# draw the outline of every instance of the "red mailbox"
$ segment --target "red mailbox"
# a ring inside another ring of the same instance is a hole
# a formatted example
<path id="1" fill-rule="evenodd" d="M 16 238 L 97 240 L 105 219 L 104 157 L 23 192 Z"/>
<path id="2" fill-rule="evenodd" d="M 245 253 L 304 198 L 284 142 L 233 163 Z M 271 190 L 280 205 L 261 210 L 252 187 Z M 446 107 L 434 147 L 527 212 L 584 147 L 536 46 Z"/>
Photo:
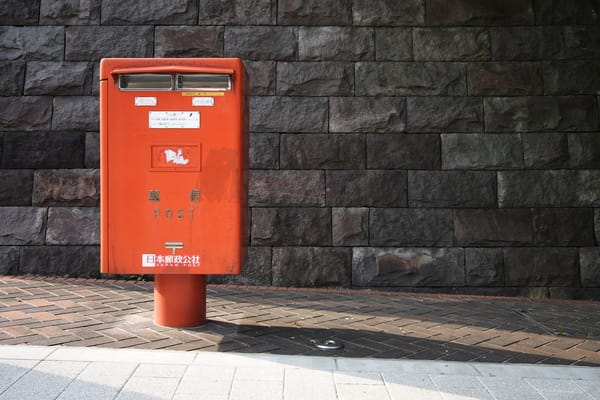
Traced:
<path id="1" fill-rule="evenodd" d="M 100 68 L 101 212 L 101 272 L 111 274 L 155 274 L 155 319 L 158 324 L 172 326 L 195 326 L 205 321 L 205 274 L 238 274 L 247 256 L 248 128 L 247 81 L 242 61 L 238 59 L 136 59 L 114 58 L 102 60 Z"/>

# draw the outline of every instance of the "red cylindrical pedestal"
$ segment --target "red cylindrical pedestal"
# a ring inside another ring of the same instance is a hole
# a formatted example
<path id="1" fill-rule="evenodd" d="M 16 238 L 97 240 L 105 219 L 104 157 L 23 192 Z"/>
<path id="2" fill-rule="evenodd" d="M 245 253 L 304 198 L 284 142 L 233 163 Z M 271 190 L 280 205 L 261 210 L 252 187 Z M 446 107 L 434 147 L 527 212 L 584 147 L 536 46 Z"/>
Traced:
<path id="1" fill-rule="evenodd" d="M 184 275 L 156 274 L 154 284 L 155 323 L 162 326 L 175 327 L 191 327 L 203 324 L 206 320 L 206 284 L 205 275 Z"/>

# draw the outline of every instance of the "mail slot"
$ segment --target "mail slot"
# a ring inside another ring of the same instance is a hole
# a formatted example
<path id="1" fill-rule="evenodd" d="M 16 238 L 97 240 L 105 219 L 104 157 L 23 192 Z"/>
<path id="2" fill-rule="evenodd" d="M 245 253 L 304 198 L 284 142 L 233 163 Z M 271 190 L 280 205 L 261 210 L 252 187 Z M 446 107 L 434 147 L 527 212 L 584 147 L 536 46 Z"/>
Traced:
<path id="1" fill-rule="evenodd" d="M 205 286 L 204 275 L 209 274 L 238 274 L 247 256 L 248 130 L 247 79 L 241 59 L 135 59 L 113 58 L 101 60 L 100 69 L 101 211 L 101 272 L 109 274 L 155 274 L 155 306 L 157 310 L 157 323 L 173 326 L 197 325 L 196 321 L 172 321 L 170 316 L 158 316 L 158 309 L 165 306 L 170 314 L 180 313 L 173 304 L 187 296 L 197 297 L 194 293 Z M 190 301 L 184 301 L 179 307 L 193 307 Z M 192 293 L 181 292 L 188 286 Z"/>

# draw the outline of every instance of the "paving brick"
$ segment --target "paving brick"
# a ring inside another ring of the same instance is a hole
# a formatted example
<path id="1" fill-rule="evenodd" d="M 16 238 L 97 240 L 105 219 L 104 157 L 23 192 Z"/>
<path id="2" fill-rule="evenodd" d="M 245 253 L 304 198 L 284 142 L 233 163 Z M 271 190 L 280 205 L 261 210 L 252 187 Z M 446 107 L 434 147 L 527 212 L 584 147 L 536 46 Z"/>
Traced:
<path id="1" fill-rule="evenodd" d="M 287 247 L 273 249 L 273 284 L 283 286 L 295 286 L 308 287 L 323 286 L 346 287 L 351 286 L 351 278 L 352 254 L 350 249 L 317 247 Z"/>
<path id="2" fill-rule="evenodd" d="M 194 24 L 197 22 L 198 8 L 198 3 L 193 0 L 171 0 L 166 2 L 161 0 L 154 0 L 150 1 L 140 0 L 135 0 L 124 3 L 118 0 L 102 0 L 101 21 L 102 25 L 148 24 Z"/>
<path id="3" fill-rule="evenodd" d="M 533 243 L 532 222 L 531 211 L 527 209 L 485 210 L 456 210 L 454 214 L 454 228 L 456 244 L 464 246 L 497 246 L 525 245 Z"/>
<path id="4" fill-rule="evenodd" d="M 422 62 L 358 62 L 356 66 L 356 91 L 358 95 L 376 96 L 375 95 L 393 96 L 416 95 L 466 95 L 466 71 L 464 65 L 456 63 Z"/>
<path id="5" fill-rule="evenodd" d="M 34 27 L 24 26 L 0 26 L 0 60 L 25 60 L 29 61 L 34 60 L 62 60 L 65 47 L 64 41 L 65 27 L 59 27 L 39 26 Z"/>
<path id="6" fill-rule="evenodd" d="M 264 26 L 252 27 L 245 26 L 241 27 L 226 27 L 224 37 L 224 55 L 227 57 L 239 57 L 251 60 L 294 60 L 298 55 L 298 29 L 295 27 L 272 27 Z"/>
<path id="7" fill-rule="evenodd" d="M 350 170 L 348 171 L 326 171 L 326 202 L 327 206 L 345 207 L 404 207 L 407 205 L 406 194 L 406 171 L 382 170 Z"/>
<path id="8" fill-rule="evenodd" d="M 331 245 L 331 209 L 323 208 L 259 208 L 256 207 L 252 209 L 251 245 L 296 246 L 326 246 Z"/>
<path id="9" fill-rule="evenodd" d="M 406 130 L 406 104 L 404 98 L 388 97 L 332 97 L 329 101 L 329 132 L 376 132 L 380 133 L 395 132 L 401 132 Z"/>
<path id="10" fill-rule="evenodd" d="M 153 55 L 154 39 L 154 29 L 150 26 L 70 26 L 66 28 L 64 59 L 71 61 L 83 61 L 98 60 L 109 57 L 150 57 Z"/>
<path id="11" fill-rule="evenodd" d="M 199 25 L 274 25 L 276 21 L 276 16 L 277 2 L 274 0 L 257 0 L 253 1 L 237 0 L 206 0 L 199 3 Z"/>
<path id="12" fill-rule="evenodd" d="M 408 171 L 408 207 L 496 207 L 496 176 L 495 172 L 473 171 Z"/>
<path id="13" fill-rule="evenodd" d="M 459 97 L 409 97 L 407 100 L 407 128 L 408 132 L 479 132 L 483 131 L 483 108 L 481 98 Z"/>
<path id="14" fill-rule="evenodd" d="M 354 92 L 354 67 L 352 63 L 327 62 L 281 62 L 277 64 L 277 94 L 281 95 L 300 96 L 351 96 Z"/>
<path id="15" fill-rule="evenodd" d="M 100 21 L 100 16 L 101 0 L 95 0 L 81 1 L 75 0 L 41 0 L 39 16 L 40 24 L 47 25 L 98 25 Z"/>
<path id="16" fill-rule="evenodd" d="M 281 153 L 280 166 L 284 169 L 360 169 L 365 167 L 365 140 L 364 135 L 358 134 L 285 134 L 281 136 L 280 149 Z"/>
<path id="17" fill-rule="evenodd" d="M 276 170 L 270 171 L 258 171 L 250 171 L 249 184 L 249 202 L 251 207 L 258 206 L 270 206 L 274 205 L 295 206 L 321 206 L 325 205 L 325 177 L 323 171 L 280 171 Z"/>
<path id="18" fill-rule="evenodd" d="M 544 80 L 542 80 L 542 68 L 539 63 L 529 62 L 493 62 L 489 63 L 470 63 L 467 68 L 468 84 L 468 91 L 470 95 L 481 96 L 504 96 L 541 95 L 544 91 L 544 83 L 548 84 L 546 80 L 546 69 L 544 69 Z"/>
<path id="19" fill-rule="evenodd" d="M 223 57 L 224 35 L 224 27 L 172 26 L 157 26 L 155 29 L 155 49 L 154 53 L 155 57 Z"/>
<path id="20" fill-rule="evenodd" d="M 425 0 L 406 0 L 402 1 L 386 0 L 378 0 L 374 1 L 362 0 L 355 0 L 352 5 L 353 21 L 355 25 L 405 25 L 410 26 L 423 24 L 425 16 Z"/>
<path id="21" fill-rule="evenodd" d="M 352 2 L 349 0 L 327 0 L 323 1 L 315 0 L 279 0 L 277 9 L 278 13 L 277 23 L 283 25 L 351 25 L 352 17 Z"/>
<path id="22" fill-rule="evenodd" d="M 433 134 L 367 134 L 367 168 L 372 169 L 441 169 L 441 158 L 440 139 L 439 135 Z"/>
<path id="23" fill-rule="evenodd" d="M 453 244 L 452 231 L 452 210 L 435 209 L 371 208 L 369 221 L 370 227 L 370 244 L 376 246 L 449 246 Z"/>
<path id="24" fill-rule="evenodd" d="M 441 134 L 441 147 L 442 169 L 504 169 L 523 168 L 523 152 L 521 135 L 517 134 Z"/>
<path id="25" fill-rule="evenodd" d="M 336 27 L 300 27 L 298 34 L 298 59 L 303 60 L 326 61 L 349 61 L 370 60 L 374 59 L 375 52 L 374 31 L 370 28 Z"/>
<path id="26" fill-rule="evenodd" d="M 490 39 L 488 30 L 484 28 L 415 28 L 413 31 L 414 60 L 435 61 L 460 61 L 489 60 L 491 56 L 490 47 Z"/>
<path id="27" fill-rule="evenodd" d="M 534 21 L 534 10 L 532 4 L 528 1 L 512 0 L 499 3 L 475 2 L 467 0 L 427 0 L 427 16 L 426 20 L 428 25 L 531 25 Z"/>
<path id="28" fill-rule="evenodd" d="M 3 140 L 1 166 L 4 168 L 19 168 L 23 169 L 44 168 L 79 168 L 83 166 L 84 146 L 83 135 L 78 132 L 53 132 L 41 131 L 39 132 L 12 132 L 4 133 Z"/>

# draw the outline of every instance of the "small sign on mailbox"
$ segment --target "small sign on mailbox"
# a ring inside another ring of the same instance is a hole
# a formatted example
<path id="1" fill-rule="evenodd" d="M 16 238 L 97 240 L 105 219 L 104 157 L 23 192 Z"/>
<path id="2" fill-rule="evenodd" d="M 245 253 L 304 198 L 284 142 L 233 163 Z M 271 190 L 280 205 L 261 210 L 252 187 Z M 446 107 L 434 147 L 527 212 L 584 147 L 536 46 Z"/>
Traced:
<path id="1" fill-rule="evenodd" d="M 101 192 L 101 272 L 111 274 L 153 274 L 161 275 L 238 274 L 247 256 L 248 127 L 246 77 L 241 59 L 136 59 L 114 58 L 102 60 L 100 68 Z"/>

